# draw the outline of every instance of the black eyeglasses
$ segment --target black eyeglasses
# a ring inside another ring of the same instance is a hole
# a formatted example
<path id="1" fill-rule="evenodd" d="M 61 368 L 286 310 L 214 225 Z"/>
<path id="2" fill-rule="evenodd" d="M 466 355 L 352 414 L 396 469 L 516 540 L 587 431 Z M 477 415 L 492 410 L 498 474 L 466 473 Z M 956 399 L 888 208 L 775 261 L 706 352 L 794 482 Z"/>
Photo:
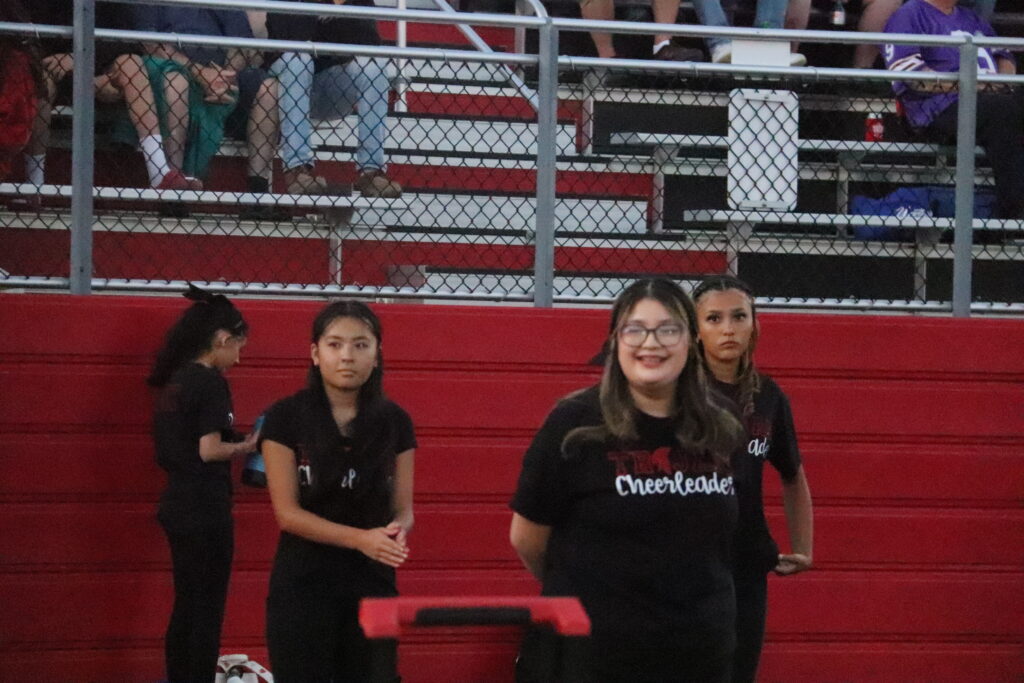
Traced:
<path id="1" fill-rule="evenodd" d="M 664 324 L 654 328 L 646 328 L 638 324 L 627 324 L 620 329 L 619 336 L 622 343 L 631 347 L 640 347 L 645 343 L 649 335 L 653 333 L 656 342 L 662 346 L 669 347 L 679 344 L 686 330 L 679 324 Z"/>

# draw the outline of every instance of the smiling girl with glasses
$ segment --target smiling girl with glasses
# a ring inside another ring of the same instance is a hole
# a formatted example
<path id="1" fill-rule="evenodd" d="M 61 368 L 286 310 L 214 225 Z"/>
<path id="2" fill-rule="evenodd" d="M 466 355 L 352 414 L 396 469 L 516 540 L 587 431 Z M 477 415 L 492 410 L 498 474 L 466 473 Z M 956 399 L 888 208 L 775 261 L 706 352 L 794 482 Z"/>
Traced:
<path id="1" fill-rule="evenodd" d="M 741 427 L 728 411 L 709 400 L 705 376 L 696 353 L 696 314 L 689 298 L 670 280 L 637 281 L 621 293 L 612 310 L 601 384 L 565 397 L 551 412 L 526 453 L 514 500 L 510 539 L 527 568 L 542 582 L 542 594 L 578 596 L 591 618 L 592 635 L 583 652 L 565 656 L 547 633 L 532 630 L 525 639 L 517 668 L 518 681 L 573 680 L 571 670 L 587 681 L 640 680 L 726 681 L 735 638 L 731 546 L 737 512 L 729 461 Z"/>

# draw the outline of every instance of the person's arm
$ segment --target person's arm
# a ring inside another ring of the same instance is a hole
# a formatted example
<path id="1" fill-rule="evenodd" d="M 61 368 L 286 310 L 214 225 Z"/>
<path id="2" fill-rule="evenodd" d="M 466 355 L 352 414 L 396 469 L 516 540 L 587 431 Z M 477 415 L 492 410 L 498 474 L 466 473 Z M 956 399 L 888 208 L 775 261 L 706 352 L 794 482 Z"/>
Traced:
<path id="1" fill-rule="evenodd" d="M 412 530 L 414 521 L 413 508 L 414 452 L 412 448 L 401 453 L 397 456 L 393 490 L 393 519 L 387 528 L 396 532 L 395 538 L 402 546 L 406 545 L 407 536 Z"/>
<path id="2" fill-rule="evenodd" d="M 801 465 L 792 480 L 782 482 L 782 490 L 783 502 L 791 550 L 791 554 L 780 554 L 779 562 L 774 571 L 781 575 L 790 575 L 811 569 L 813 562 L 813 508 L 810 490 L 803 467 Z"/>
<path id="3" fill-rule="evenodd" d="M 533 522 L 515 512 L 512 518 L 509 535 L 510 541 L 526 568 L 539 580 L 543 580 L 543 573 L 546 551 L 552 527 Z"/>
<path id="4" fill-rule="evenodd" d="M 332 522 L 301 507 L 299 503 L 299 485 L 293 450 L 284 445 L 268 439 L 263 439 L 262 446 L 269 491 L 275 516 L 281 530 L 317 543 L 358 550 L 371 559 L 392 567 L 399 567 L 409 555 L 407 548 L 389 535 L 387 528 L 362 529 Z"/>
<path id="5" fill-rule="evenodd" d="M 223 442 L 220 432 L 214 432 L 202 436 L 199 441 L 199 456 L 205 462 L 229 460 L 234 457 L 248 453 L 255 449 L 257 440 L 257 433 L 253 432 L 246 436 L 242 442 Z"/>

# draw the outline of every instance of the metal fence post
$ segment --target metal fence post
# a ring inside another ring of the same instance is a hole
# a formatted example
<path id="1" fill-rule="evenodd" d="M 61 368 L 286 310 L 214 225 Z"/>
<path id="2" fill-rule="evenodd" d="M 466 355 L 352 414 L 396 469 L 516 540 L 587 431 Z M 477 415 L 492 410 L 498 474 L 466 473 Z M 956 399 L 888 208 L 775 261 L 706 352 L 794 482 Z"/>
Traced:
<path id="1" fill-rule="evenodd" d="M 557 120 L 558 32 L 553 26 L 551 18 L 547 18 L 546 23 L 539 29 L 538 80 L 536 204 L 534 242 L 535 252 L 534 277 L 534 305 L 538 307 L 551 307 L 553 303 L 554 275 L 554 223 L 557 144 L 556 130 Z"/>
<path id="2" fill-rule="evenodd" d="M 92 247 L 94 156 L 94 91 L 93 76 L 95 64 L 95 0 L 74 0 L 73 39 L 73 92 L 74 112 L 72 134 L 72 174 L 70 269 L 70 293 L 81 295 L 90 294 L 93 269 Z"/>
<path id="3" fill-rule="evenodd" d="M 967 41 L 960 49 L 957 148 L 953 266 L 952 310 L 954 317 L 969 317 L 972 297 L 972 257 L 974 198 L 975 152 L 977 101 L 977 87 L 978 49 L 969 36 L 965 36 Z"/>

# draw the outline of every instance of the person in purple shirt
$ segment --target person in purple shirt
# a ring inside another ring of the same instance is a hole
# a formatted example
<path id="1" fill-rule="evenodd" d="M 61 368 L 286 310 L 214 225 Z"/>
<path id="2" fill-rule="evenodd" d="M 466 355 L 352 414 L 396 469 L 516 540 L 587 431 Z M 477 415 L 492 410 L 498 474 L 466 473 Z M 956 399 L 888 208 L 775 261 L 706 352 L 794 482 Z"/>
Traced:
<path id="1" fill-rule="evenodd" d="M 1024 107 L 1019 96 L 999 85 L 979 84 L 977 96 L 977 142 L 985 151 L 993 170 L 1000 219 L 1024 218 Z M 941 143 L 952 143 L 957 133 L 957 83 L 929 83 L 914 81 L 895 81 L 893 87 L 911 126 L 927 138 Z M 958 6 L 957 0 L 909 0 L 890 19 L 886 26 L 887 33 L 935 35 L 995 35 L 990 25 L 971 10 Z M 954 46 L 925 46 L 886 44 L 883 49 L 887 68 L 892 71 L 918 71 L 957 72 L 959 68 L 959 50 Z M 978 73 L 1016 74 L 1016 63 L 1010 51 L 978 47 Z"/>

